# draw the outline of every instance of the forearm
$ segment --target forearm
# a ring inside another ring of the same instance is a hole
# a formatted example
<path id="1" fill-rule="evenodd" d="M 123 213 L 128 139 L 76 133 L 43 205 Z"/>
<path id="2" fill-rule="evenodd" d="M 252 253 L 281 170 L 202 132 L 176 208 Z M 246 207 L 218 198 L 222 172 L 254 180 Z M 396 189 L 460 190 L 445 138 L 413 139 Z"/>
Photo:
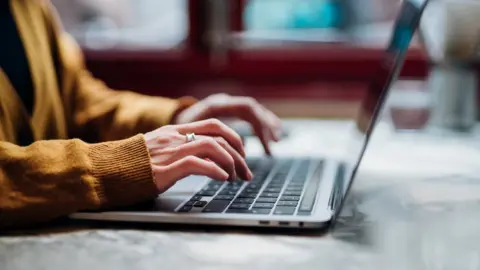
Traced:
<path id="1" fill-rule="evenodd" d="M 29 224 L 46 221 L 82 210 L 92 210 L 109 207 L 126 205 L 154 198 L 157 194 L 157 190 L 153 180 L 148 152 L 142 134 L 125 140 L 96 144 L 87 144 L 79 140 L 51 141 L 39 141 L 27 147 L 19 147 L 10 143 L 0 142 L 0 228 Z"/>
<path id="2" fill-rule="evenodd" d="M 62 76 L 60 88 L 65 115 L 69 126 L 69 134 L 74 137 L 88 137 L 90 141 L 97 142 L 124 139 L 139 133 L 145 133 L 171 123 L 176 113 L 197 101 L 193 98 L 187 97 L 177 99 L 162 97 L 153 97 L 139 94 L 132 91 L 111 89 L 103 82 L 95 78 L 86 68 L 81 50 L 78 45 L 68 34 L 62 32 L 56 34 L 58 44 L 59 66 Z"/>
<path id="3" fill-rule="evenodd" d="M 74 106 L 67 106 L 75 109 L 69 113 L 73 118 L 74 125 L 80 134 L 90 136 L 94 135 L 94 141 L 107 141 L 124 139 L 139 133 L 145 133 L 153 130 L 165 125 L 172 124 L 172 121 L 177 113 L 197 102 L 194 98 L 189 97 L 185 97 L 177 99 L 162 97 L 147 96 L 130 91 L 113 90 L 109 88 L 102 82 L 94 78 L 86 71 L 79 71 L 72 87 L 76 92 L 73 96 L 75 97 Z"/>

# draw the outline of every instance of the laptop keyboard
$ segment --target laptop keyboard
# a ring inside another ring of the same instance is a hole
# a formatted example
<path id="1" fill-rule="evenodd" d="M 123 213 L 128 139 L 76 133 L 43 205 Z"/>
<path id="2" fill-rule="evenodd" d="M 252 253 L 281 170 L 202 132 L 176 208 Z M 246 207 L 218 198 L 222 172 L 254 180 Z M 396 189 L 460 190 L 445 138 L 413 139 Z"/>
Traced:
<path id="1" fill-rule="evenodd" d="M 310 215 L 313 209 L 323 169 L 323 161 L 311 159 L 281 159 L 263 158 L 247 160 L 247 164 L 254 174 L 254 178 L 249 182 L 238 180 L 231 182 L 222 182 L 211 180 L 195 195 L 180 207 L 177 212 L 231 213 L 237 214 L 288 215 Z"/>

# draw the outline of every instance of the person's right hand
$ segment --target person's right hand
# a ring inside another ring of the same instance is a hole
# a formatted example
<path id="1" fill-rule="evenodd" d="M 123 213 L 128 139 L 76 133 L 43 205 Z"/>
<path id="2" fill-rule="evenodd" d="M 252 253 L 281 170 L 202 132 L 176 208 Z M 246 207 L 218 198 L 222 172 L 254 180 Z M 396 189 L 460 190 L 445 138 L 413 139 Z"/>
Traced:
<path id="1" fill-rule="evenodd" d="M 227 126 L 220 121 L 215 119 L 200 121 L 186 124 L 165 126 L 144 135 L 150 155 L 156 185 L 160 193 L 166 191 L 179 180 L 190 175 L 203 175 L 221 181 L 232 180 L 238 177 L 245 180 L 251 180 L 252 174 L 244 160 L 245 154 L 242 142 L 240 136 Z M 186 133 L 195 133 L 197 139 L 191 142 L 187 142 L 186 137 Z"/>

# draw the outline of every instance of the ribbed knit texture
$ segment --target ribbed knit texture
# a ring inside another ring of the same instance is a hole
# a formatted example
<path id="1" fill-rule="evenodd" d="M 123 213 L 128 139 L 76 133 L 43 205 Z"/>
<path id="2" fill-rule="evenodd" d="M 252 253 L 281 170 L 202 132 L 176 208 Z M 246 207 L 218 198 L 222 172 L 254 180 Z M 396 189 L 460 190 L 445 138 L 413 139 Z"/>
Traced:
<path id="1" fill-rule="evenodd" d="M 118 205 L 117 201 L 123 204 L 128 204 L 136 202 L 141 198 L 151 198 L 156 195 L 156 187 L 152 178 L 152 171 L 149 162 L 150 157 L 142 135 L 138 135 L 127 141 L 113 142 L 106 144 L 95 144 L 91 146 L 88 155 L 92 162 L 92 174 L 95 179 L 101 179 L 100 185 L 96 186 L 97 193 L 101 201 L 101 204 L 106 206 L 111 205 Z"/>
<path id="2" fill-rule="evenodd" d="M 192 98 L 173 99 L 157 97 L 146 97 L 132 92 L 112 90 L 95 78 L 86 70 L 81 50 L 71 37 L 62 31 L 48 1 L 22 1 L 12 0 L 11 6 L 28 59 L 33 81 L 35 100 L 33 115 L 29 115 L 8 78 L 0 67 L 0 228 L 34 224 L 47 221 L 79 211 L 104 209 L 136 203 L 155 198 L 157 193 L 152 174 L 149 154 L 142 134 L 170 123 L 173 116 L 180 110 L 194 103 Z M 19 133 L 27 129 L 33 134 L 34 144 L 19 147 Z"/>

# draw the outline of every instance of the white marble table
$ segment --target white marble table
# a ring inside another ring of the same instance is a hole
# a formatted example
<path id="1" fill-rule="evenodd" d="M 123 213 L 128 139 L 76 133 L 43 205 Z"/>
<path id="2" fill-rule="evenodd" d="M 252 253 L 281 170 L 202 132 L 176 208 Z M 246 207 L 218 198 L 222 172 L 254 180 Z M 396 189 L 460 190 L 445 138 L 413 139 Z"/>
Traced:
<path id="1" fill-rule="evenodd" d="M 25 269 L 47 270 L 66 269 L 304 269 L 423 269 L 480 269 L 480 129 L 472 134 L 460 135 L 429 132 L 400 134 L 394 133 L 388 124 L 382 124 L 376 131 L 361 167 L 348 203 L 334 231 L 325 233 L 302 235 L 295 233 L 270 232 L 249 230 L 198 229 L 170 226 L 135 227 L 66 224 L 56 225 L 38 230 L 0 237 L 0 270 Z M 304 155 L 308 153 L 316 155 L 333 155 L 344 145 L 351 123 L 339 121 L 304 121 L 291 122 L 291 137 L 273 147 L 276 155 Z M 262 153 L 258 141 L 247 141 L 248 154 L 255 155 Z M 310 142 L 316 142 L 314 148 Z"/>

